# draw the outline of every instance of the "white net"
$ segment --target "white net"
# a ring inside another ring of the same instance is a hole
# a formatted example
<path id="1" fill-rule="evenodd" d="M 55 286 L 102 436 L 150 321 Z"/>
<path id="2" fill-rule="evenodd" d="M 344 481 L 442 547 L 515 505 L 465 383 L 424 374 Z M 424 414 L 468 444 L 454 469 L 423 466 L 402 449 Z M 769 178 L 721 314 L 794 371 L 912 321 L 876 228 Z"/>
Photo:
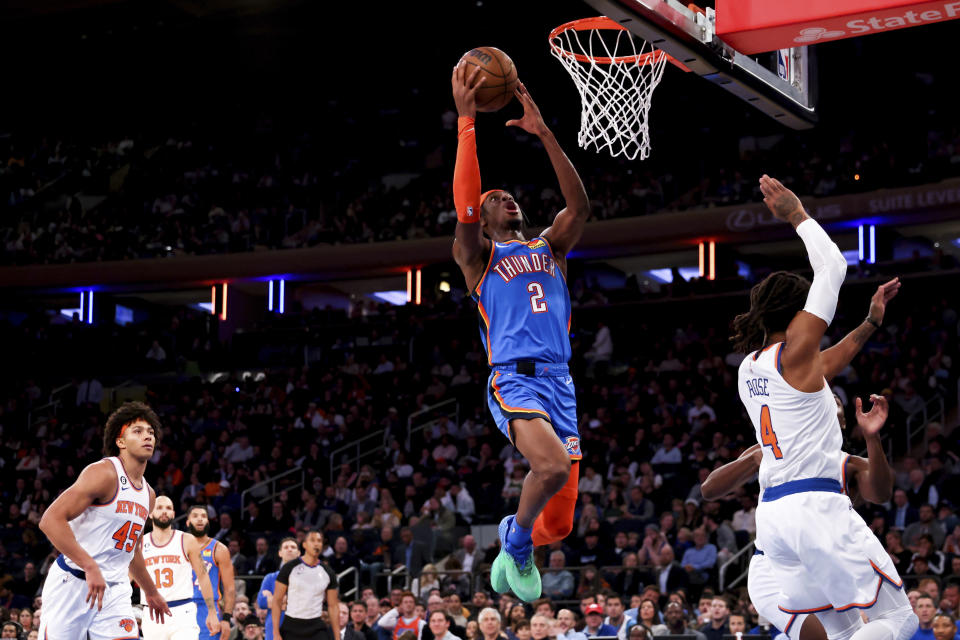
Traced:
<path id="1" fill-rule="evenodd" d="M 564 66 L 574 81 L 581 97 L 582 107 L 578 143 L 583 149 L 606 150 L 614 157 L 624 156 L 630 159 L 646 159 L 650 152 L 649 123 L 648 116 L 654 90 L 662 78 L 668 56 L 611 20 L 604 18 L 589 21 L 591 27 L 564 25 L 550 35 L 551 52 Z"/>

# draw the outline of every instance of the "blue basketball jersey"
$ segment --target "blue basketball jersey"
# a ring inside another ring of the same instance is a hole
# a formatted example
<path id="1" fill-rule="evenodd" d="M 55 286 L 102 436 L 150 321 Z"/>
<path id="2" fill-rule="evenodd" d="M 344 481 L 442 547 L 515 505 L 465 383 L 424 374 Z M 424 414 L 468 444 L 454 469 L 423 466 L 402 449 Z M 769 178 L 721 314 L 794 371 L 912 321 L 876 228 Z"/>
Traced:
<path id="1" fill-rule="evenodd" d="M 473 294 L 480 317 L 480 330 L 490 365 L 526 360 L 550 363 L 566 363 L 572 358 L 569 336 L 571 306 L 567 284 L 554 258 L 552 250 L 546 238 L 538 237 L 528 241 L 513 240 L 506 242 L 494 242 L 487 267 Z"/>
<path id="2" fill-rule="evenodd" d="M 214 600 L 219 610 L 220 584 L 219 569 L 215 561 L 214 552 L 218 540 L 212 539 L 201 549 L 201 559 L 206 564 L 209 577 L 213 590 Z M 220 638 L 220 634 L 211 636 L 206 627 L 207 608 L 202 595 L 196 575 L 194 575 L 194 599 L 197 609 L 197 620 L 200 627 L 200 640 L 208 640 Z"/>

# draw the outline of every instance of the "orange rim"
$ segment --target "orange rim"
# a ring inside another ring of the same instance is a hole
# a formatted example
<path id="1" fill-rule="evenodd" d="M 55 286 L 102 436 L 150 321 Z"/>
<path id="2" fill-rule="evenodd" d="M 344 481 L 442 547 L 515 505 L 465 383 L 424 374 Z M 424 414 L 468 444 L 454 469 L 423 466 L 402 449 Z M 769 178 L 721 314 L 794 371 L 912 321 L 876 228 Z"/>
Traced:
<path id="1" fill-rule="evenodd" d="M 665 56 L 670 63 L 685 71 L 691 71 L 686 66 L 662 50 L 656 49 L 648 53 L 637 55 L 611 57 L 603 56 L 590 56 L 566 50 L 554 42 L 562 34 L 570 30 L 579 31 L 605 30 L 618 31 L 629 31 L 624 27 L 606 15 L 570 21 L 555 28 L 550 32 L 548 38 L 551 49 L 561 56 L 574 59 L 582 63 L 613 64 L 634 63 L 642 66 L 659 62 Z"/>

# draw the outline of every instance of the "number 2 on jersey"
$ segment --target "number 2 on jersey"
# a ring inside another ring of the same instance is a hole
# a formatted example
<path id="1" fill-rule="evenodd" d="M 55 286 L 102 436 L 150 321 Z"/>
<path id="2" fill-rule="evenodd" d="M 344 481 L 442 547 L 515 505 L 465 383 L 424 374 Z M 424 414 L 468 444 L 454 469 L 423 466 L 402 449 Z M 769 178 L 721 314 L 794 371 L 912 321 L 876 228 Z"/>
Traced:
<path id="1" fill-rule="evenodd" d="M 539 282 L 530 282 L 527 286 L 527 291 L 532 294 L 530 298 L 530 302 L 533 313 L 542 313 L 548 311 L 547 303 L 543 300 L 544 294 L 542 286 Z"/>
<path id="2" fill-rule="evenodd" d="M 762 445 L 770 447 L 776 459 L 782 459 L 782 452 L 778 444 L 778 440 L 772 426 L 770 411 L 768 405 L 762 405 L 760 417 L 761 437 L 761 441 Z"/>
<path id="3" fill-rule="evenodd" d="M 139 534 L 142 529 L 142 525 L 128 521 L 113 534 L 112 538 L 118 541 L 114 549 L 130 552 L 134 549 L 137 543 Z"/>

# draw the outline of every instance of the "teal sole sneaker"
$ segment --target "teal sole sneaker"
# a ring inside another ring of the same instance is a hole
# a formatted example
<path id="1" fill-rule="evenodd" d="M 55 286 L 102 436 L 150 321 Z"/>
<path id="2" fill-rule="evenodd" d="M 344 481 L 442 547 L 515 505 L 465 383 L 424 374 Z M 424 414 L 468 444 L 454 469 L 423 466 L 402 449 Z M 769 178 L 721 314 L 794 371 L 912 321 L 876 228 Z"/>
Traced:
<path id="1" fill-rule="evenodd" d="M 514 516 L 507 516 L 501 520 L 498 530 L 498 535 L 500 542 L 500 552 L 492 564 L 490 578 L 493 589 L 498 593 L 506 593 L 510 588 L 507 578 L 507 566 L 514 563 L 506 550 L 506 535 L 509 529 L 510 524 Z"/>
<path id="2" fill-rule="evenodd" d="M 542 589 L 540 572 L 535 564 L 532 548 L 524 562 L 519 564 L 513 556 L 507 558 L 506 577 L 510 587 L 519 599 L 529 603 L 541 597 Z"/>

